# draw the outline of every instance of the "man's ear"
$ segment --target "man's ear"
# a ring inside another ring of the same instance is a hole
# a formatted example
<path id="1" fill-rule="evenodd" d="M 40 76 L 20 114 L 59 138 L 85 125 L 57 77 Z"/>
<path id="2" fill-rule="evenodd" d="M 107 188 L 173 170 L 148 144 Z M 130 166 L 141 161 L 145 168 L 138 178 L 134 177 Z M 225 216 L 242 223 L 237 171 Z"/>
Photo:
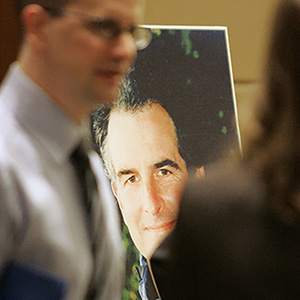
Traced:
<path id="1" fill-rule="evenodd" d="M 45 44 L 45 27 L 49 21 L 49 16 L 43 7 L 39 5 L 34 4 L 30 4 L 23 9 L 21 13 L 21 18 L 24 28 L 25 40 L 36 50 L 44 49 L 43 48 Z"/>
<path id="2" fill-rule="evenodd" d="M 195 172 L 195 177 L 200 179 L 205 177 L 205 173 L 204 166 L 200 166 L 202 167 L 197 168 Z"/>
<path id="3" fill-rule="evenodd" d="M 119 204 L 121 211 L 123 208 L 121 202 L 119 200 L 117 189 L 117 188 L 114 182 L 112 181 L 111 180 L 111 184 L 112 190 L 114 195 L 118 201 L 118 205 Z"/>

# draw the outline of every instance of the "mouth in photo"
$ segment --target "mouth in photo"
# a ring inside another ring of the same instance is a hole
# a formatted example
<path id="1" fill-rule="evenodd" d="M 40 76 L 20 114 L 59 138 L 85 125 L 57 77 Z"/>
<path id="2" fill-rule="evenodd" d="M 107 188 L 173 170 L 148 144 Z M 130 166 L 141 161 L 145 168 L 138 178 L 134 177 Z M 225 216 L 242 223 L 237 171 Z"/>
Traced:
<path id="1" fill-rule="evenodd" d="M 149 232 L 164 232 L 169 231 L 174 228 L 175 224 L 176 224 L 176 220 L 173 220 L 173 221 L 161 223 L 145 227 L 145 230 Z"/>

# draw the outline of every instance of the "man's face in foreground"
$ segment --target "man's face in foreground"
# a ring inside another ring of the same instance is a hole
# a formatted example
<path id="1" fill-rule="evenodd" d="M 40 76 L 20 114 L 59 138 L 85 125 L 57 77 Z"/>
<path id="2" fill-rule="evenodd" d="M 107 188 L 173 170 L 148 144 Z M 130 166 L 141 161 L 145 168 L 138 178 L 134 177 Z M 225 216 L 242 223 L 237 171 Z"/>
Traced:
<path id="1" fill-rule="evenodd" d="M 111 163 L 113 176 L 112 186 L 119 203 L 125 222 L 129 229 L 132 239 L 141 253 L 147 258 L 151 257 L 154 251 L 175 226 L 181 194 L 188 175 L 185 163 L 179 153 L 178 148 L 175 127 L 168 113 L 158 104 L 152 104 L 135 113 L 112 111 L 109 121 L 106 154 Z"/>
<path id="2" fill-rule="evenodd" d="M 44 13 L 50 24 L 47 34 L 48 43 L 47 46 L 47 66 L 51 74 L 59 74 L 61 85 L 75 98 L 85 99 L 82 105 L 92 105 L 92 107 L 100 103 L 105 103 L 112 102 L 118 95 L 120 83 L 122 78 L 134 61 L 136 56 L 136 48 L 133 37 L 129 32 L 125 32 L 114 38 L 108 38 L 103 35 L 94 22 L 96 18 L 103 19 L 110 19 L 124 27 L 129 27 L 137 24 L 141 20 L 142 8 L 140 0 L 76 0 L 67 5 L 66 9 L 61 17 L 54 18 L 45 11 Z"/>

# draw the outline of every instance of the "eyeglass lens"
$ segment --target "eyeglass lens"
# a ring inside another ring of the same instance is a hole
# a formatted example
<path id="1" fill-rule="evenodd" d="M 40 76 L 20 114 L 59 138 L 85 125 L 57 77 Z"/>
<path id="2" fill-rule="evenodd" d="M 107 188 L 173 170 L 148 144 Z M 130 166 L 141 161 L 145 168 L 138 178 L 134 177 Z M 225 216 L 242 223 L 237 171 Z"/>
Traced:
<path id="1" fill-rule="evenodd" d="M 43 6 L 43 8 L 47 11 L 53 16 L 58 17 L 62 15 L 67 12 L 71 13 L 86 22 L 89 26 L 91 30 L 100 35 L 108 39 L 112 39 L 116 38 L 125 31 L 126 31 L 132 34 L 135 43 L 138 50 L 142 50 L 149 46 L 152 38 L 152 34 L 149 28 L 141 27 L 138 26 L 122 27 L 119 23 L 112 19 L 101 19 L 82 14 L 83 13 L 70 11 L 62 8 L 54 8 Z"/>

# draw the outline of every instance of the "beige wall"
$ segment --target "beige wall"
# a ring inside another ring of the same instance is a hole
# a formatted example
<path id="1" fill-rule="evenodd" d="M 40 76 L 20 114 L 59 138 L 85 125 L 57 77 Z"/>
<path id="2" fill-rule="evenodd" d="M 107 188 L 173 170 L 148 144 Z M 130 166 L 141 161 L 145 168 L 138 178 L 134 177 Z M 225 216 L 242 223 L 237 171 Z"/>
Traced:
<path id="1" fill-rule="evenodd" d="M 233 68 L 235 78 L 240 81 L 251 80 L 256 80 L 260 75 L 260 70 L 265 50 L 265 41 L 268 34 L 270 21 L 277 0 L 180 0 L 147 0 L 146 9 L 145 23 L 149 24 L 190 25 L 224 25 L 228 27 Z"/>
<path id="2" fill-rule="evenodd" d="M 244 129 L 247 124 L 248 112 L 256 93 L 257 88 L 262 75 L 270 30 L 275 9 L 279 0 L 172 0 L 146 0 L 146 7 L 145 24 L 172 25 L 223 25 L 228 27 L 229 40 L 236 94 L 240 125 L 242 134 Z"/>

